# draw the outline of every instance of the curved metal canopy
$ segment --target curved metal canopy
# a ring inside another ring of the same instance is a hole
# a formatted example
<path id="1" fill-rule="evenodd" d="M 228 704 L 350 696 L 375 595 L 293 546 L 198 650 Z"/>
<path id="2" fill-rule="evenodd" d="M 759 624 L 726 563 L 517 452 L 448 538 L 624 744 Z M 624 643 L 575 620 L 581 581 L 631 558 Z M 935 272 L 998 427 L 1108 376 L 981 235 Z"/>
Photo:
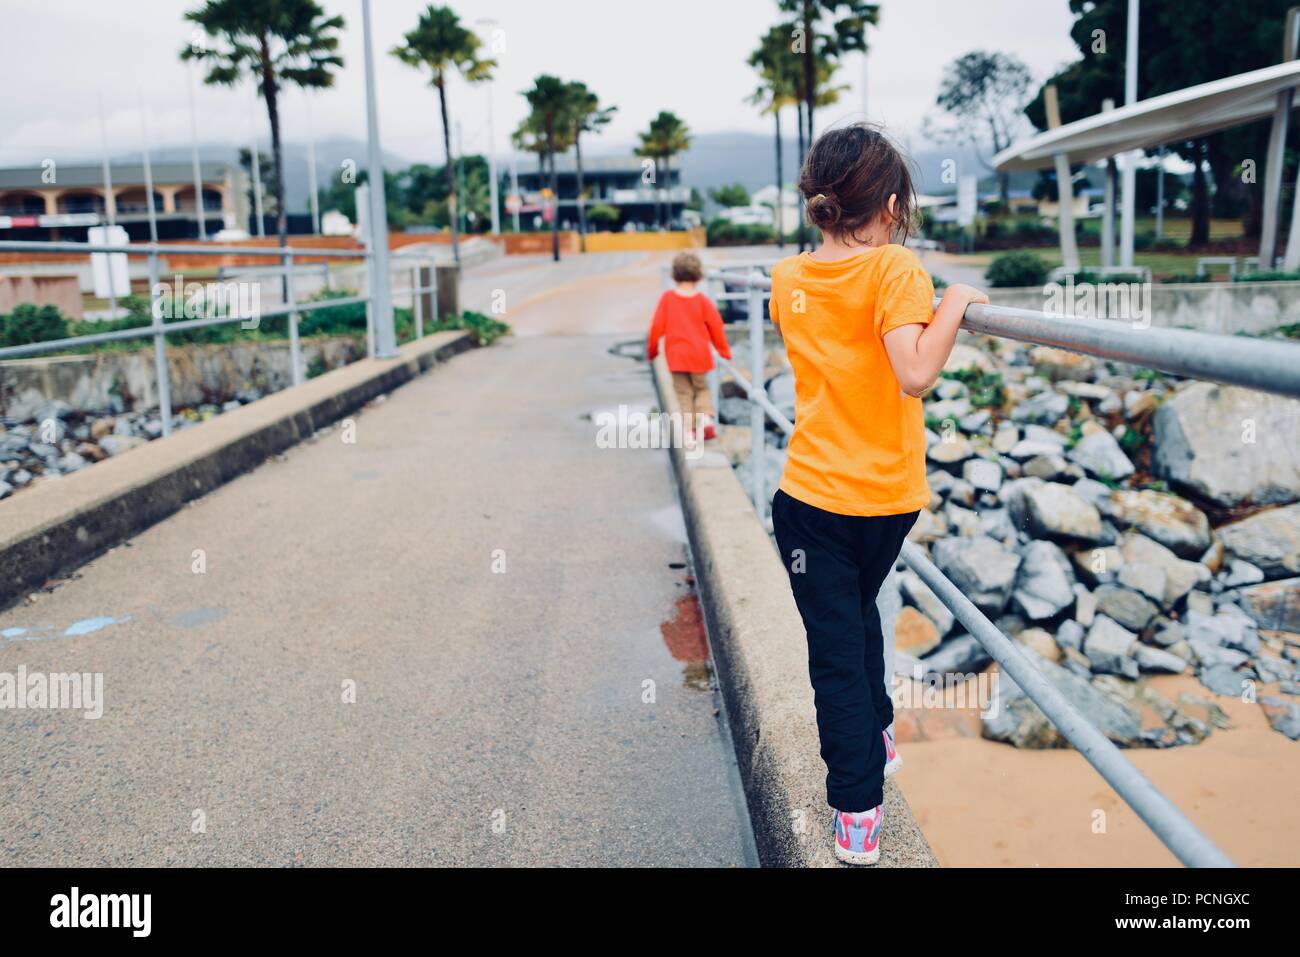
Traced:
<path id="1" fill-rule="evenodd" d="M 998 172 L 1051 168 L 1056 154 L 1067 154 L 1071 163 L 1088 163 L 1136 149 L 1147 149 L 1169 142 L 1193 139 L 1220 130 L 1235 127 L 1272 116 L 1277 107 L 1277 93 L 1300 85 L 1300 59 L 1190 87 L 1097 114 L 1020 141 L 995 156 L 993 162 Z"/>

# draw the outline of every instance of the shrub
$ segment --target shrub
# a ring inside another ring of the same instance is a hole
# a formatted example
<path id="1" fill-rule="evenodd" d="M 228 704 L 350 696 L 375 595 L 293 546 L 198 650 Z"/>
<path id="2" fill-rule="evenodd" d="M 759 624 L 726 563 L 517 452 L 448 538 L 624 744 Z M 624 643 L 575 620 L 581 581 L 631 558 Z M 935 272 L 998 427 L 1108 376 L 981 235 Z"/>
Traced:
<path id="1" fill-rule="evenodd" d="M 497 339 L 510 333 L 511 327 L 506 323 L 474 311 L 466 311 L 459 315 L 442 320 L 432 327 L 432 331 L 441 331 L 465 329 L 469 331 L 479 346 L 489 345 Z"/>
<path id="2" fill-rule="evenodd" d="M 1233 281 L 1238 282 L 1279 281 L 1295 281 L 1300 280 L 1300 272 L 1274 271 L 1259 271 L 1248 274 L 1238 274 Z"/>
<path id="3" fill-rule="evenodd" d="M 68 322 L 54 305 L 39 306 L 25 303 L 16 306 L 13 313 L 0 316 L 0 344 L 7 346 L 16 346 L 68 337 Z"/>
<path id="4" fill-rule="evenodd" d="M 756 224 L 736 224 L 719 218 L 709 222 L 707 229 L 707 246 L 758 245 L 776 243 L 776 231 L 770 227 Z"/>
<path id="5" fill-rule="evenodd" d="M 995 258 L 986 272 L 986 278 L 990 286 L 996 288 L 1042 286 L 1045 282 L 1048 274 L 1048 267 L 1037 255 L 1027 252 L 1018 252 L 1001 255 Z"/>

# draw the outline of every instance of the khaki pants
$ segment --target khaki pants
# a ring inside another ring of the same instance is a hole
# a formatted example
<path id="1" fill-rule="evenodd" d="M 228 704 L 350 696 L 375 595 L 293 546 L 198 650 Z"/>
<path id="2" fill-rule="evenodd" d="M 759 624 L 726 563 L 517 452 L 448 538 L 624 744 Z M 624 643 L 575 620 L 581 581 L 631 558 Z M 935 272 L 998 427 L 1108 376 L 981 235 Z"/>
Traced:
<path id="1" fill-rule="evenodd" d="M 713 419 L 714 413 L 706 373 L 672 372 L 672 378 L 674 391 L 683 416 L 683 421 L 688 429 L 693 429 L 697 421 L 696 415 L 707 415 Z"/>

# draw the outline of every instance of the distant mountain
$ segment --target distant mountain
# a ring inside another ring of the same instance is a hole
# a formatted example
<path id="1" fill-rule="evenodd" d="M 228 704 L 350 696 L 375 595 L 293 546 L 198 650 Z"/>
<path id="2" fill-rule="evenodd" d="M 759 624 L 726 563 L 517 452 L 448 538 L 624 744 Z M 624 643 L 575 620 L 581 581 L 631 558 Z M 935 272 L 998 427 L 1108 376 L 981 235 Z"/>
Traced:
<path id="1" fill-rule="evenodd" d="M 677 160 L 683 173 L 683 182 L 707 196 L 708 190 L 738 182 L 751 192 L 775 183 L 775 136 L 744 132 L 698 134 L 693 140 L 691 148 Z M 910 153 L 917 176 L 915 186 L 918 192 L 939 195 L 955 193 L 956 184 L 943 182 L 944 160 L 952 159 L 959 174 L 970 170 L 980 177 L 982 190 L 996 186 L 992 172 L 979 161 L 975 151 L 966 147 L 927 147 Z M 792 113 L 783 127 L 783 174 L 787 185 L 797 182 L 799 168 L 798 147 Z M 1013 175 L 1012 189 L 1030 189 L 1037 175 L 1031 173 Z M 629 153 L 631 147 L 622 150 L 612 149 L 607 153 Z M 593 155 L 609 155 L 592 149 Z"/>

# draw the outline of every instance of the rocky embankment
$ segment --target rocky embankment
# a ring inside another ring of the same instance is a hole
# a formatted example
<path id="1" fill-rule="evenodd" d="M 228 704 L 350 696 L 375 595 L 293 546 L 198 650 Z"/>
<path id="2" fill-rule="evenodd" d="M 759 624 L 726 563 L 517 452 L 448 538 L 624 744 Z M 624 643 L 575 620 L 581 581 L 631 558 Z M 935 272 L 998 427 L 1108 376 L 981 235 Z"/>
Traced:
<path id="1" fill-rule="evenodd" d="M 161 436 L 162 422 L 157 409 L 149 411 L 82 412 L 72 408 L 68 403 L 56 400 L 46 403 L 26 422 L 0 417 L 0 500 L 38 482 L 54 480 L 135 448 Z M 183 429 L 260 398 L 260 393 L 249 391 L 220 405 L 206 404 L 184 409 L 173 416 L 173 429 Z"/>
<path id="2" fill-rule="evenodd" d="M 1040 668 L 1115 742 L 1128 746 L 1165 747 L 1199 742 L 1227 722 L 1213 696 L 1234 696 L 1263 706 L 1273 728 L 1295 740 L 1300 734 L 1300 402 L 1209 383 L 1189 382 L 1049 348 L 970 338 L 957 345 L 943 377 L 925 400 L 931 500 L 909 536 L 1005 632 L 1035 653 Z M 928 675 L 966 675 L 988 668 L 991 659 L 915 574 L 903 568 L 898 577 L 903 607 L 896 621 L 898 649 L 919 659 Z M 983 722 L 984 735 L 1025 747 L 1058 747 L 1064 743 L 1045 717 L 1004 674 L 997 685 L 1001 706 Z M 721 405 L 722 447 L 749 487 L 749 407 L 729 381 Z M 767 374 L 768 395 L 793 419 L 793 380 L 778 349 Z M 1166 699 L 1148 680 L 1153 675 L 1194 673 L 1209 694 Z M 785 437 L 770 426 L 765 480 L 774 491 L 784 459 Z"/>

